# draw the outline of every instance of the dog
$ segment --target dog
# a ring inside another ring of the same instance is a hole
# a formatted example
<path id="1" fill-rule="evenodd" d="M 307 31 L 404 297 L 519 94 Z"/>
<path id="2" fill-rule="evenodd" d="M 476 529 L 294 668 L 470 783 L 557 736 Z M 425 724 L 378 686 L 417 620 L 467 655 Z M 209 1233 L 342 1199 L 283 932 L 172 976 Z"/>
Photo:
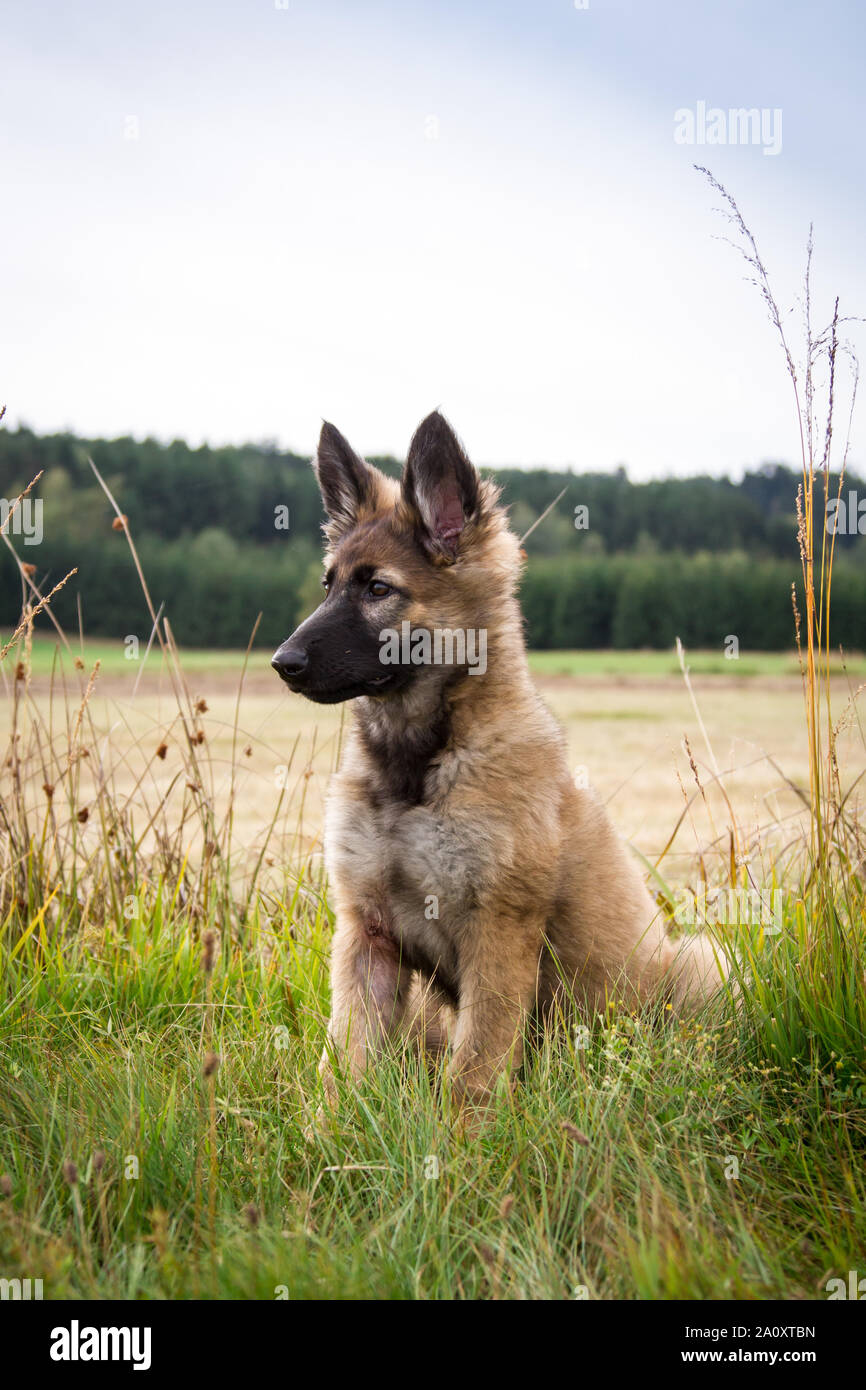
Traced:
<path id="1" fill-rule="evenodd" d="M 726 966 L 707 938 L 697 935 L 675 946 L 637 867 L 593 791 L 577 786 L 569 770 L 564 737 L 530 678 L 517 591 L 523 556 L 493 482 L 479 475 L 443 414 L 433 412 L 414 433 L 400 483 L 365 462 L 331 424 L 324 423 L 314 463 L 327 518 L 324 601 L 277 650 L 271 664 L 290 689 L 319 704 L 352 701 L 352 729 L 327 799 L 324 846 L 336 917 L 331 958 L 331 1015 L 321 1073 L 327 1100 L 334 1101 L 334 1066 L 358 1079 L 387 1037 L 414 1036 L 432 1050 L 448 1048 L 450 1074 L 460 1100 L 484 1106 L 500 1078 L 520 1067 L 528 1025 L 544 1025 L 559 1008 L 575 1005 L 590 1018 L 615 995 L 630 1007 L 654 998 L 685 1014 L 698 1008 L 721 985 Z"/>

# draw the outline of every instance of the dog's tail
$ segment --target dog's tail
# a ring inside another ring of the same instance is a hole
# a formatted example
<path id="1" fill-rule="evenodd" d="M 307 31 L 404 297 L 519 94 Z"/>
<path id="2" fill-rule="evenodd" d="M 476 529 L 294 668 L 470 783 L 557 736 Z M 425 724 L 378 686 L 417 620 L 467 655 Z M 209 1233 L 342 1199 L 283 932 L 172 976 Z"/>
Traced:
<path id="1" fill-rule="evenodd" d="M 670 1000 L 676 1013 L 686 1015 L 696 1012 L 725 986 L 729 989 L 732 963 L 728 955 L 706 931 L 684 936 L 675 941 L 668 940 L 669 952 L 667 974 L 670 985 Z"/>

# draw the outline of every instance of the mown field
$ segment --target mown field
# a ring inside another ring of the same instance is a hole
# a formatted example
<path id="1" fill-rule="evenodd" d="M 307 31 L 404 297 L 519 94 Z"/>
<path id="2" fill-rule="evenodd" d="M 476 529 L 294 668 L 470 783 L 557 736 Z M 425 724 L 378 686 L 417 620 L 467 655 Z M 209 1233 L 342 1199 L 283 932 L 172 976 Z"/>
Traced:
<path id="1" fill-rule="evenodd" d="M 689 652 L 686 659 L 710 748 L 705 743 L 676 652 L 532 652 L 529 659 L 539 687 L 567 734 L 572 764 L 603 796 L 619 829 L 642 855 L 660 855 L 688 805 L 688 811 L 666 856 L 665 871 L 684 882 L 695 869 L 697 848 L 712 860 L 716 831 L 733 809 L 738 822 L 760 829 L 760 851 L 783 850 L 805 810 L 799 791 L 808 786 L 808 751 L 797 653 L 743 653 L 736 662 L 714 652 Z M 195 650 L 182 654 L 184 681 L 190 703 L 203 700 L 208 708 L 193 721 L 204 736 L 204 770 L 216 820 L 223 823 L 231 802 L 231 839 L 236 868 L 255 861 L 268 834 L 268 846 L 289 857 L 319 849 L 323 802 L 348 708 L 313 705 L 287 692 L 269 668 L 270 651 L 216 652 Z M 59 665 L 54 644 L 43 639 L 33 643 L 28 696 L 35 710 L 58 731 L 58 709 L 93 682 L 86 709 L 100 736 L 118 753 L 109 759 L 113 791 L 129 800 L 128 813 L 135 826 L 146 826 L 163 793 L 171 815 L 180 820 L 187 779 L 178 774 L 184 763 L 184 737 L 171 670 L 158 650 L 145 660 L 126 660 L 122 643 L 85 643 L 78 672 L 69 653 Z M 866 659 L 856 655 L 833 663 L 832 690 L 838 718 L 866 675 Z M 852 782 L 866 766 L 859 724 L 848 711 L 839 734 L 839 752 Z M 100 772 L 95 763 L 80 764 L 79 800 L 90 805 L 99 794 Z M 683 738 L 704 774 L 705 795 L 699 795 Z M 8 692 L 13 689 L 8 661 L 1 668 Z M 716 767 L 724 773 L 723 791 L 713 780 Z M 716 848 L 726 859 L 729 847 L 723 836 Z M 98 832 L 92 825 L 80 833 L 94 840 Z"/>
<path id="2" fill-rule="evenodd" d="M 586 770 L 668 902 L 679 885 L 755 883 L 782 891 L 783 927 L 777 935 L 745 922 L 725 929 L 738 954 L 743 1000 L 738 1010 L 725 998 L 692 1024 L 611 1009 L 584 1034 L 555 1033 L 530 1058 L 520 1084 L 501 1093 L 481 1134 L 466 1133 L 443 1080 L 411 1056 L 387 1055 L 359 1088 L 347 1088 L 327 1128 L 309 1137 L 327 1009 L 327 953 L 332 921 L 321 862 L 321 798 L 339 747 L 341 713 L 288 696 L 267 667 L 267 654 L 192 653 L 177 669 L 158 652 L 142 671 L 117 645 L 86 645 L 80 670 L 39 641 L 3 662 L 9 735 L 4 758 L 0 1042 L 0 1277 L 42 1278 L 46 1298 L 825 1298 L 828 1279 L 866 1268 L 866 1019 L 862 903 L 855 891 L 819 922 L 806 863 L 809 762 L 797 657 L 688 655 L 703 731 L 674 653 L 547 653 L 532 660 L 540 687 L 565 726 L 576 771 Z M 850 695 L 864 673 L 861 660 L 831 678 L 847 792 L 866 765 Z"/>

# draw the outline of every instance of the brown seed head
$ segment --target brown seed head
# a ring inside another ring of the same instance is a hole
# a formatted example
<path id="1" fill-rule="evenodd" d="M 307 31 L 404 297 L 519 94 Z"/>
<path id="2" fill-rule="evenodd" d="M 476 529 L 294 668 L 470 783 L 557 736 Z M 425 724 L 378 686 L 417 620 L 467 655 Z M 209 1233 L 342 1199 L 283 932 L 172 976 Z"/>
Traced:
<path id="1" fill-rule="evenodd" d="M 567 1121 L 563 1121 L 561 1127 L 567 1136 L 574 1142 L 583 1146 L 587 1146 L 591 1143 L 588 1137 L 574 1125 Z"/>
<path id="2" fill-rule="evenodd" d="M 203 950 L 202 963 L 206 974 L 210 974 L 214 965 L 217 936 L 216 932 L 212 930 L 208 930 L 203 934 L 202 941 Z"/>
<path id="3" fill-rule="evenodd" d="M 206 1079 L 215 1074 L 220 1064 L 220 1058 L 218 1054 L 209 1050 L 205 1055 L 202 1069 L 203 1075 Z"/>

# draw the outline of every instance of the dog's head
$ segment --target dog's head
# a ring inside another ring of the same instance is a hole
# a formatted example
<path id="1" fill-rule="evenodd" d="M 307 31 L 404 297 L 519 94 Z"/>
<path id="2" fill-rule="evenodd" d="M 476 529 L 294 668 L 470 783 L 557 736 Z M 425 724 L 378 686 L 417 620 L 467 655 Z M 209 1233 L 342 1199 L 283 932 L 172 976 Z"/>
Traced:
<path id="1" fill-rule="evenodd" d="M 324 424 L 314 464 L 326 513 L 325 600 L 276 651 L 271 664 L 290 688 L 319 703 L 335 703 L 360 696 L 388 697 L 419 681 L 443 680 L 467 665 L 467 634 L 483 632 L 486 655 L 486 622 L 497 603 L 512 593 L 519 571 L 517 544 L 509 532 L 492 483 L 480 477 L 445 418 L 436 411 L 424 420 L 413 437 L 400 484 L 363 461 L 331 424 Z M 478 653 L 478 636 L 470 639 L 468 651 Z M 446 635 L 436 647 L 433 641 L 437 634 Z"/>

